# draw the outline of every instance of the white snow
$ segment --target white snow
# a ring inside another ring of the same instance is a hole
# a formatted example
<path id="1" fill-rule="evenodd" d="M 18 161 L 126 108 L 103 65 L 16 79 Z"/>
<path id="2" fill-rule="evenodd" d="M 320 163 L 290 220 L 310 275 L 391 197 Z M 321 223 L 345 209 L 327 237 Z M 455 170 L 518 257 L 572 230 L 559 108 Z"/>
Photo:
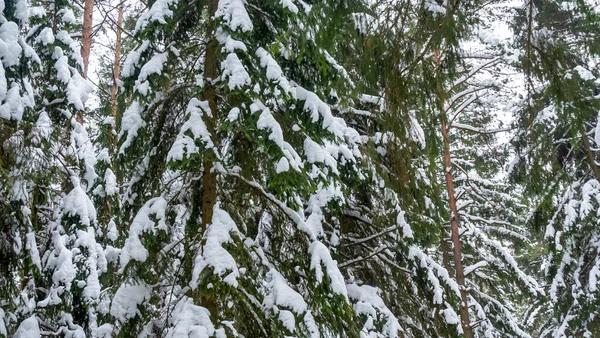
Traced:
<path id="1" fill-rule="evenodd" d="M 238 57 L 235 53 L 229 53 L 226 58 L 221 64 L 222 72 L 222 78 L 224 79 L 229 78 L 228 82 L 228 86 L 230 90 L 241 89 L 242 87 L 251 85 L 251 81 L 250 76 L 243 65 Z"/>
<path id="2" fill-rule="evenodd" d="M 222 46 L 222 51 L 230 53 L 234 53 L 237 50 L 247 52 L 247 48 L 245 44 L 241 41 L 232 38 L 228 33 L 224 31 L 222 27 L 218 27 L 215 35 L 217 39 Z"/>
<path id="3" fill-rule="evenodd" d="M 181 128 L 176 140 L 173 144 L 168 154 L 167 159 L 169 161 L 181 161 L 185 157 L 198 153 L 200 149 L 196 144 L 196 140 L 201 141 L 204 145 L 205 149 L 210 149 L 215 147 L 207 127 L 203 119 L 204 116 L 211 116 L 211 111 L 207 101 L 200 101 L 196 98 L 192 98 L 189 103 L 186 112 L 188 118 Z M 190 131 L 193 137 L 188 136 L 188 131 Z"/>
<path id="4" fill-rule="evenodd" d="M 574 69 L 579 75 L 583 80 L 595 80 L 596 78 L 591 72 L 582 66 L 580 65 L 579 65 L 574 68 Z"/>
<path id="5" fill-rule="evenodd" d="M 256 56 L 260 58 L 260 66 L 266 68 L 266 73 L 267 79 L 272 81 L 278 84 L 285 93 L 295 94 L 288 80 L 284 77 L 283 72 L 281 68 L 274 58 L 266 50 L 261 47 L 259 47 L 256 52 Z"/>
<path id="6" fill-rule="evenodd" d="M 241 112 L 239 108 L 237 107 L 233 107 L 228 114 L 227 119 L 227 121 L 232 122 L 236 121 L 238 118 Z"/>
<path id="7" fill-rule="evenodd" d="M 173 12 L 169 7 L 178 3 L 178 0 L 156 0 L 152 5 L 152 7 L 141 15 L 136 23 L 134 34 L 145 28 L 148 24 L 155 21 L 161 24 L 167 24 L 166 20 L 172 16 Z"/>
<path id="8" fill-rule="evenodd" d="M 348 298 L 348 294 L 344 278 L 337 265 L 336 261 L 332 259 L 329 249 L 324 244 L 319 241 L 314 241 L 309 248 L 309 252 L 311 255 L 311 261 L 310 268 L 315 270 L 317 281 L 322 282 L 324 274 L 322 270 L 321 263 L 326 267 L 327 276 L 330 278 L 331 286 L 333 292 Z"/>
<path id="9" fill-rule="evenodd" d="M 184 296 L 174 309 L 172 315 L 174 327 L 168 329 L 166 336 L 168 338 L 191 337 L 189 338 L 205 338 L 212 337 L 215 333 L 215 328 L 211 321 L 209 311 L 205 308 L 194 304 L 194 301 L 190 298 Z"/>
<path id="10" fill-rule="evenodd" d="M 64 214 L 68 216 L 78 216 L 81 224 L 88 226 L 93 222 L 96 222 L 96 216 L 97 216 L 94 204 L 81 187 L 78 178 L 72 177 L 72 180 L 74 187 L 64 199 L 63 204 Z"/>
<path id="11" fill-rule="evenodd" d="M 263 104 L 259 100 L 255 100 L 253 104 L 250 107 L 251 112 L 254 113 L 260 111 L 261 113 L 257 122 L 257 126 L 259 130 L 263 130 L 267 129 L 271 131 L 268 138 L 279 146 L 285 156 L 288 160 L 290 166 L 295 170 L 299 172 L 303 165 L 301 158 L 292 146 L 284 140 L 283 131 L 280 125 L 272 114 L 270 109 Z"/>
<path id="12" fill-rule="evenodd" d="M 150 233 L 154 234 L 157 230 L 165 230 L 167 229 L 165 212 L 166 214 L 167 201 L 161 197 L 157 197 L 149 200 L 139 211 L 130 226 L 129 235 L 124 245 L 120 255 L 120 263 L 121 267 L 119 271 L 122 272 L 131 259 L 144 263 L 148 257 L 148 251 L 141 242 L 140 236 L 145 233 Z M 149 216 L 154 215 L 155 221 Z"/>
<path id="13" fill-rule="evenodd" d="M 42 29 L 42 30 L 38 35 L 35 40 L 38 43 L 40 43 L 45 46 L 45 45 L 52 44 L 55 42 L 55 38 L 53 32 L 53 31 L 50 27 L 46 27 Z"/>
<path id="14" fill-rule="evenodd" d="M 151 75 L 156 74 L 161 75 L 165 64 L 168 60 L 168 51 L 163 53 L 153 55 L 151 59 L 146 63 L 142 67 L 139 74 L 135 84 L 135 90 L 144 96 L 148 95 L 149 87 L 149 81 L 148 79 Z"/>
<path id="15" fill-rule="evenodd" d="M 57 230 L 53 234 L 53 239 L 54 249 L 52 255 L 48 261 L 47 268 L 54 268 L 54 272 L 52 276 L 52 279 L 55 286 L 64 285 L 66 289 L 70 289 L 72 281 L 75 279 L 76 273 L 76 269 L 73 263 L 73 253 L 65 246 L 68 240 L 68 236 L 59 234 Z"/>
<path id="16" fill-rule="evenodd" d="M 276 173 L 278 173 L 287 172 L 289 169 L 289 163 L 287 159 L 288 158 L 282 157 L 278 162 L 276 168 Z"/>
<path id="17" fill-rule="evenodd" d="M 65 23 L 75 23 L 76 19 L 74 14 L 73 11 L 67 8 L 68 9 L 64 9 L 63 12 L 62 21 Z"/>
<path id="18" fill-rule="evenodd" d="M 38 321 L 35 316 L 32 316 L 22 321 L 14 335 L 13 338 L 41 338 L 41 333 Z"/>
<path id="19" fill-rule="evenodd" d="M 352 283 L 347 285 L 348 295 L 353 301 L 353 308 L 358 315 L 364 315 L 369 318 L 363 326 L 363 331 L 369 332 L 372 329 L 377 330 L 373 323 L 381 318 L 385 321 L 381 331 L 388 337 L 393 338 L 398 337 L 398 332 L 403 330 L 402 329 L 397 319 L 385 304 L 383 300 L 380 296 L 380 291 L 378 288 L 366 285 L 359 285 Z"/>
<path id="20" fill-rule="evenodd" d="M 5 313 L 3 309 L 1 307 L 0 310 L 0 335 L 2 335 L 5 337 L 9 336 L 8 335 L 6 327 L 5 318 Z M 1 7 L 0 9 L 2 9 Z"/>
<path id="21" fill-rule="evenodd" d="M 126 139 L 121 146 L 119 152 L 122 155 L 129 146 L 130 146 L 134 139 L 138 134 L 139 129 L 143 128 L 146 124 L 141 115 L 141 108 L 139 102 L 135 99 L 126 110 L 124 113 L 121 124 L 121 131 L 119 137 L 127 133 Z"/>
<path id="22" fill-rule="evenodd" d="M 214 211 L 212 222 L 208 227 L 204 235 L 205 244 L 203 245 L 201 254 L 196 257 L 190 285 L 194 289 L 198 287 L 198 279 L 202 271 L 208 267 L 212 267 L 215 275 L 222 276 L 227 273 L 223 280 L 227 283 L 235 287 L 238 285 L 237 279 L 240 275 L 235 258 L 221 245 L 232 242 L 231 232 L 239 234 L 239 230 L 229 214 L 217 205 Z"/>
<path id="23" fill-rule="evenodd" d="M 3 23 L 0 27 L 0 57 L 5 68 L 8 68 L 17 65 L 19 62 L 22 49 L 18 41 L 19 33 L 19 28 L 15 22 L 8 21 Z"/>
<path id="24" fill-rule="evenodd" d="M 126 283 L 121 285 L 115 294 L 113 298 L 110 310 L 110 314 L 116 318 L 119 322 L 124 323 L 133 318 L 140 313 L 137 307 L 151 298 L 151 288 L 142 282 L 138 284 L 132 284 Z"/>
<path id="25" fill-rule="evenodd" d="M 326 149 L 317 143 L 307 136 L 304 142 L 304 153 L 308 162 L 311 163 L 322 163 L 328 166 L 332 169 L 334 173 L 338 173 L 337 162 Z"/>
<path id="26" fill-rule="evenodd" d="M 295 320 L 294 314 L 290 311 L 286 310 L 280 310 L 278 318 L 283 324 L 283 326 L 291 332 L 295 332 L 296 325 Z"/>
<path id="27" fill-rule="evenodd" d="M 296 14 L 298 13 L 298 7 L 294 4 L 292 0 L 280 0 L 281 5 L 289 10 L 293 13 Z"/>
<path id="28" fill-rule="evenodd" d="M 67 101 L 74 106 L 77 110 L 82 111 L 85 109 L 84 104 L 88 99 L 90 94 L 94 88 L 92 84 L 87 80 L 82 77 L 79 72 L 75 72 L 69 79 L 67 87 Z"/>
<path id="29" fill-rule="evenodd" d="M 110 196 L 115 194 L 118 193 L 117 180 L 117 178 L 113 171 L 109 168 L 107 168 L 105 172 L 104 178 L 105 186 L 105 193 Z"/>
<path id="30" fill-rule="evenodd" d="M 150 47 L 150 42 L 146 39 L 136 50 L 129 52 L 123 64 L 121 72 L 121 76 L 124 78 L 132 77 L 134 74 L 136 69 L 139 65 L 141 55 Z"/>
<path id="31" fill-rule="evenodd" d="M 39 270 L 37 271 L 42 271 L 42 268 L 41 261 L 37 245 L 36 237 L 34 232 L 28 232 L 26 235 L 26 240 L 25 249 L 29 251 L 30 252 L 29 256 L 32 260 L 32 264 Z"/>
<path id="32" fill-rule="evenodd" d="M 237 30 L 238 28 L 243 32 L 250 32 L 253 28 L 252 22 L 246 10 L 245 1 L 241 0 L 219 0 L 218 8 L 215 14 L 215 18 L 222 18 L 228 27 L 233 31 Z"/>
<path id="33" fill-rule="evenodd" d="M 297 314 L 301 314 L 307 311 L 308 306 L 301 295 L 290 287 L 288 283 L 282 275 L 274 269 L 271 269 L 267 274 L 268 288 L 271 292 L 267 295 L 266 295 L 263 301 L 264 306 L 268 308 L 272 308 L 275 306 L 286 308 Z"/>
<path id="34" fill-rule="evenodd" d="M 273 116 L 269 108 L 264 106 L 257 122 L 257 126 L 259 130 L 269 129 L 271 132 L 268 138 L 273 141 L 281 148 L 283 148 L 284 142 L 283 130 L 280 125 L 277 121 Z"/>
<path id="35" fill-rule="evenodd" d="M 87 272 L 83 293 L 84 300 L 89 303 L 93 303 L 96 302 L 100 295 L 101 289 L 99 278 L 99 272 L 106 269 L 105 265 L 106 265 L 105 259 L 103 256 L 103 252 L 102 247 L 97 244 L 95 238 L 95 233 L 94 228 L 88 227 L 87 231 L 77 231 L 77 239 L 75 242 L 75 247 L 78 248 L 83 247 L 87 249 L 87 257 L 83 258 L 85 260 L 84 264 Z"/>
<path id="36" fill-rule="evenodd" d="M 598 279 L 600 276 L 600 269 L 597 262 L 596 263 L 592 268 L 589 273 L 589 275 L 588 288 L 590 292 L 596 292 L 598 289 Z"/>

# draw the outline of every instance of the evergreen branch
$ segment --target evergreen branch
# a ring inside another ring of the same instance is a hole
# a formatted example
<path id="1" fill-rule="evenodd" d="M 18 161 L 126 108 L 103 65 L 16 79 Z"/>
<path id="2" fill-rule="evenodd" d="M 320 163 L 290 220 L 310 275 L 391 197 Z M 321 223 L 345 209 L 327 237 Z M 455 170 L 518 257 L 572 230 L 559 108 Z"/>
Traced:
<path id="1" fill-rule="evenodd" d="M 479 98 L 478 97 L 478 96 L 474 94 L 470 94 L 472 95 L 464 101 L 463 102 L 460 106 L 453 111 L 453 113 L 454 113 L 449 122 L 449 125 L 452 127 L 454 120 L 472 103 Z M 447 112 L 450 113 L 450 111 Z"/>
<path id="2" fill-rule="evenodd" d="M 463 84 L 474 76 L 480 71 L 488 67 L 493 65 L 499 61 L 500 61 L 500 58 L 495 58 L 491 60 L 480 65 L 476 67 L 453 83 L 450 89 L 450 92 L 454 91 L 455 89 Z"/>
<path id="3" fill-rule="evenodd" d="M 360 256 L 356 258 L 349 261 L 343 262 L 345 263 L 338 264 L 338 268 L 343 268 L 369 259 L 390 248 L 389 246 L 384 246 L 380 248 L 373 251 L 366 256 L 364 257 Z"/>
<path id="4" fill-rule="evenodd" d="M 372 240 L 387 234 L 400 228 L 403 226 L 397 225 L 388 228 L 372 235 L 359 239 L 355 239 L 347 237 L 345 237 L 353 243 L 343 244 L 342 245 L 343 247 L 347 246 L 351 246 L 364 243 Z"/>
<path id="5" fill-rule="evenodd" d="M 450 125 L 450 128 L 458 129 L 467 131 L 475 133 L 482 135 L 487 135 L 494 134 L 511 131 L 515 129 L 514 127 L 509 128 L 497 129 L 488 130 L 482 129 L 465 124 L 457 123 L 453 123 L 455 124 Z"/>
<path id="6" fill-rule="evenodd" d="M 395 263 L 391 261 L 391 260 L 384 256 L 386 253 L 387 252 L 383 252 L 378 254 L 378 257 L 385 261 L 393 267 L 399 270 L 400 271 L 408 274 L 411 275 L 413 274 L 412 271 L 406 268 L 402 267 Z"/>
<path id="7" fill-rule="evenodd" d="M 227 171 L 223 173 L 227 174 L 226 175 L 235 177 L 249 186 L 255 189 L 261 193 L 265 197 L 270 201 L 280 208 L 283 212 L 292 222 L 296 224 L 299 229 L 305 231 L 311 238 L 311 240 L 316 240 L 316 235 L 310 229 L 301 217 L 292 209 L 286 206 L 285 204 L 270 193 L 266 192 L 258 183 L 254 181 L 250 181 L 244 178 L 238 174 Z"/>

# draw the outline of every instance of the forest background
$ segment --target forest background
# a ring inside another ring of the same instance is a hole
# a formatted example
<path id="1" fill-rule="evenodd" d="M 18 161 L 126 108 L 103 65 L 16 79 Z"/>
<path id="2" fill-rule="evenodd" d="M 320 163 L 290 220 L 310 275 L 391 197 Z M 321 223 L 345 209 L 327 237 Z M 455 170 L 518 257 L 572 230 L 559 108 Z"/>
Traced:
<path id="1" fill-rule="evenodd" d="M 0 0 L 0 337 L 599 337 L 600 327 L 598 290 L 600 273 L 600 57 L 600 3 L 596 0 L 121 0 Z"/>

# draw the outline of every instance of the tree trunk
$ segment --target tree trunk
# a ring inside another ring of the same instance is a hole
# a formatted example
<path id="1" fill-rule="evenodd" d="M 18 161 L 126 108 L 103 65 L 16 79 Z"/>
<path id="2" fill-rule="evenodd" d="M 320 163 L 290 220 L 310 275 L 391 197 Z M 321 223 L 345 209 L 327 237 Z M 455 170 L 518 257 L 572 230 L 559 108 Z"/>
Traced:
<path id="1" fill-rule="evenodd" d="M 193 206 L 191 215 L 186 230 L 186 241 L 184 250 L 191 253 L 186 255 L 185 266 L 188 281 L 191 276 L 193 268 L 195 252 L 195 244 L 192 239 L 198 235 L 202 235 L 212 221 L 216 201 L 217 175 L 212 170 L 214 166 L 211 160 L 205 159 L 202 165 L 203 171 L 201 179 L 196 181 L 192 188 L 192 200 Z M 210 121 L 206 121 L 209 132 L 214 132 L 217 122 L 217 95 L 216 88 L 212 81 L 217 78 L 217 70 L 218 65 L 217 54 L 219 45 L 215 35 L 215 21 L 211 19 L 207 28 L 208 34 L 206 49 L 204 68 L 205 86 L 202 99 L 208 102 L 211 112 Z M 218 316 L 218 307 L 216 301 L 216 295 L 208 293 L 195 294 L 199 297 L 200 304 L 208 310 L 211 316 Z M 209 17 L 213 18 L 218 7 L 218 0 L 211 0 L 208 2 L 209 10 Z M 201 221 L 199 221 L 198 213 L 201 213 Z M 202 247 L 206 240 L 202 240 Z"/>
<path id="2" fill-rule="evenodd" d="M 122 44 L 121 37 L 121 27 L 123 19 L 123 8 L 121 5 L 118 10 L 117 26 L 115 32 L 116 32 L 115 51 L 113 66 L 113 84 L 111 90 L 111 106 L 112 116 L 115 122 L 117 118 L 117 112 L 118 104 L 117 99 L 118 89 L 118 85 L 117 81 L 119 77 L 120 71 L 121 45 Z M 113 128 L 114 130 L 114 123 Z"/>
<path id="3" fill-rule="evenodd" d="M 453 257 L 455 269 L 455 275 L 457 283 L 460 289 L 461 297 L 461 301 L 460 312 L 461 322 L 465 337 L 469 338 L 473 338 L 472 328 L 470 323 L 467 299 L 467 292 L 465 283 L 464 268 L 462 261 L 461 245 L 459 235 L 459 214 L 456 202 L 455 192 L 453 179 L 453 175 L 451 171 L 452 167 L 450 152 L 449 131 L 446 114 L 442 109 L 441 118 L 441 123 L 444 153 L 443 155 L 445 175 L 451 215 L 451 238 L 453 245 Z"/>
<path id="4" fill-rule="evenodd" d="M 599 181 L 600 181 L 600 169 L 596 163 L 595 159 L 595 155 L 592 149 L 586 132 L 585 128 L 582 123 L 580 126 L 580 131 L 582 135 L 582 140 L 587 156 L 589 164 L 594 174 L 595 178 Z"/>
<path id="5" fill-rule="evenodd" d="M 82 40 L 81 55 L 83 59 L 83 77 L 87 78 L 89 64 L 89 60 L 91 49 L 91 37 L 92 33 L 93 13 L 94 0 L 85 0 L 84 9 L 83 25 Z"/>
<path id="6" fill-rule="evenodd" d="M 209 26 L 209 39 L 207 45 L 204 72 L 206 88 L 203 97 L 204 100 L 208 102 L 211 112 L 212 126 L 213 131 L 217 123 L 217 96 L 216 89 L 212 81 L 217 78 L 217 56 L 218 42 L 215 36 L 214 20 Z M 203 165 L 202 190 L 203 188 L 202 201 L 202 233 L 212 221 L 213 213 L 216 200 L 216 191 L 217 177 L 216 173 L 212 172 L 213 164 L 211 161 L 205 161 Z M 211 0 L 209 4 L 209 16 L 213 18 L 218 7 L 218 0 Z"/>
<path id="7" fill-rule="evenodd" d="M 93 12 L 94 0 L 85 0 L 84 11 L 82 37 L 81 55 L 83 60 L 83 76 L 86 80 L 87 78 L 89 64 L 89 60 L 91 49 L 91 40 L 92 28 L 93 18 L 92 20 Z M 81 111 L 76 114 L 76 121 L 83 125 L 83 111 Z"/>

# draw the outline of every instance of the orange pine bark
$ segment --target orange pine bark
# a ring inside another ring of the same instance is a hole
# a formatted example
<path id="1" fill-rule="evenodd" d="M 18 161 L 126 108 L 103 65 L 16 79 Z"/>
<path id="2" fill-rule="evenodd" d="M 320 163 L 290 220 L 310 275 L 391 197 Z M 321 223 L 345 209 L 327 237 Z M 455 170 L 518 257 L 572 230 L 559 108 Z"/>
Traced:
<path id="1" fill-rule="evenodd" d="M 89 61 L 91 50 L 92 27 L 93 21 L 93 14 L 94 0 L 85 0 L 84 9 L 82 40 L 81 55 L 83 59 L 83 74 L 84 78 L 87 78 L 89 65 Z"/>
<path id="2" fill-rule="evenodd" d="M 453 246 L 453 258 L 455 270 L 455 275 L 456 281 L 460 289 L 461 299 L 460 314 L 462 327 L 466 338 L 473 338 L 472 328 L 470 324 L 469 313 L 467 299 L 467 294 L 462 256 L 461 245 L 459 234 L 459 214 L 456 202 L 455 189 L 452 171 L 452 166 L 450 149 L 449 130 L 447 123 L 446 111 L 442 111 L 441 124 L 444 151 L 443 158 L 447 190 L 451 215 L 451 239 Z"/>

